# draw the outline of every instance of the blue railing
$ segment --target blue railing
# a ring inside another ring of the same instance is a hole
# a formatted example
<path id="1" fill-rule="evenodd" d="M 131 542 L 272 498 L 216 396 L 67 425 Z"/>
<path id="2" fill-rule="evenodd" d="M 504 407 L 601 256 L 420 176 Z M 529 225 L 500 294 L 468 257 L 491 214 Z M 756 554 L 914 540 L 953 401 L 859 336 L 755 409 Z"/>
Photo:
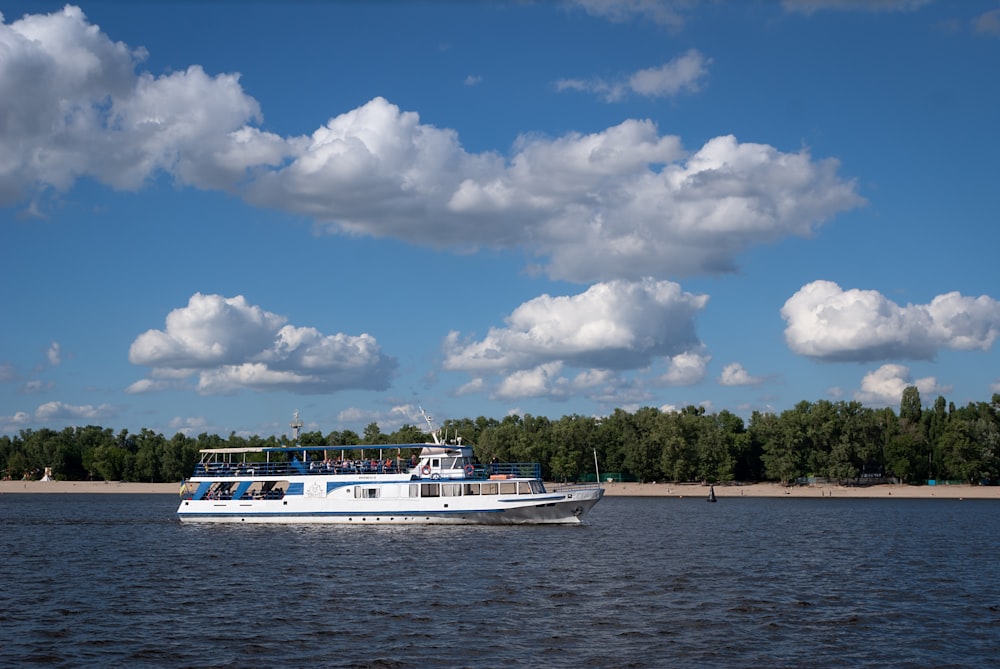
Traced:
<path id="1" fill-rule="evenodd" d="M 397 468 L 395 462 L 375 461 L 352 461 L 343 463 L 327 464 L 316 461 L 304 463 L 296 459 L 289 462 L 243 463 L 198 463 L 195 467 L 195 476 L 237 477 L 242 476 L 283 476 L 287 475 L 332 474 L 382 474 L 408 472 L 409 468 L 405 466 Z"/>
<path id="2" fill-rule="evenodd" d="M 492 463 L 483 465 L 475 465 L 472 475 L 466 478 L 488 479 L 492 476 L 504 476 L 518 478 L 534 478 L 541 479 L 541 465 L 538 463 Z"/>
<path id="3" fill-rule="evenodd" d="M 323 475 L 341 475 L 419 473 L 419 468 L 412 468 L 404 464 L 398 468 L 395 461 L 377 461 L 373 460 L 324 463 L 316 461 L 304 463 L 296 459 L 289 462 L 241 463 L 198 463 L 195 467 L 194 475 L 223 478 L 253 476 Z M 471 472 L 466 471 L 466 479 L 488 480 L 492 476 L 498 476 L 541 479 L 541 467 L 539 463 L 491 463 L 474 465 Z"/>

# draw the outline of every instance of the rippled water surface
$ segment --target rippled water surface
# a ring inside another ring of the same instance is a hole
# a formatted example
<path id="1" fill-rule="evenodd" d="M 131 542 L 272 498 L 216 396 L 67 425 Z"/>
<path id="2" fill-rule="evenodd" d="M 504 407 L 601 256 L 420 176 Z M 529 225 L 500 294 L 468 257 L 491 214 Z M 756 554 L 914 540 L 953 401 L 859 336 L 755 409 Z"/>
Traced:
<path id="1" fill-rule="evenodd" d="M 822 667 L 966 667 L 995 665 L 1000 649 L 1000 501 L 724 498 L 714 505 L 699 499 L 606 497 L 579 527 L 181 526 L 173 517 L 178 499 L 164 495 L 0 495 L 0 584 L 0 666 L 337 667 Z"/>

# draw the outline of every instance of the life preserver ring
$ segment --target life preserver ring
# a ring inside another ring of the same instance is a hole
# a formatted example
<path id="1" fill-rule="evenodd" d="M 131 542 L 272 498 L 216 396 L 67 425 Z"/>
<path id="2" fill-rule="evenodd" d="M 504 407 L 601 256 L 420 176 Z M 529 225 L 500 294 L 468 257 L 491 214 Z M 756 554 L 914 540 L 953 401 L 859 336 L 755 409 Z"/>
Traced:
<path id="1" fill-rule="evenodd" d="M 464 469 L 466 475 L 471 477 L 474 473 L 475 469 L 474 465 L 470 464 L 467 464 Z"/>
<path id="2" fill-rule="evenodd" d="M 424 475 L 428 475 L 431 471 L 431 467 L 428 465 L 424 465 L 421 469 L 422 474 Z"/>

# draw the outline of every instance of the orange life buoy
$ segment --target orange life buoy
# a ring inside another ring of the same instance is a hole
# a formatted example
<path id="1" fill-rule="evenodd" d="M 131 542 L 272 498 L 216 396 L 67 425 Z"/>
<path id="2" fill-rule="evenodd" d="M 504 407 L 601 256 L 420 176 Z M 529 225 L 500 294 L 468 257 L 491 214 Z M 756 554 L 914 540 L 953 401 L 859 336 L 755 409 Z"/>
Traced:
<path id="1" fill-rule="evenodd" d="M 472 476 L 475 470 L 475 466 L 471 464 L 467 464 L 464 469 L 467 476 Z"/>
<path id="2" fill-rule="evenodd" d="M 430 466 L 428 465 L 424 465 L 421 470 L 422 474 L 426 475 L 430 474 L 431 470 Z"/>

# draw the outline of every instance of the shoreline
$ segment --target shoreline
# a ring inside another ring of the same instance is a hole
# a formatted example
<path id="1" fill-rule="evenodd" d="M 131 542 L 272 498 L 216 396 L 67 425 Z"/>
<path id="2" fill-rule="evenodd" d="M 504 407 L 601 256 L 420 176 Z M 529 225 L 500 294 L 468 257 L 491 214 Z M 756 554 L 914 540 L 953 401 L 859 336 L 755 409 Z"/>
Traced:
<path id="1" fill-rule="evenodd" d="M 4 494 L 25 493 L 31 494 L 68 493 L 94 493 L 169 494 L 178 496 L 181 483 L 138 483 L 115 481 L 42 481 L 6 480 L 0 482 L 0 495 Z"/>
<path id="2" fill-rule="evenodd" d="M 775 483 L 750 483 L 746 484 L 719 484 L 714 486 L 716 497 L 721 499 L 735 497 L 814 498 L 826 497 L 849 498 L 946 499 L 1000 499 L 1000 486 L 946 485 L 925 485 L 885 484 L 852 487 L 833 484 L 816 484 L 786 487 Z M 31 481 L 11 480 L 0 482 L 0 494 L 33 493 L 146 494 L 179 495 L 180 483 L 137 483 L 113 481 Z M 710 486 L 697 483 L 670 484 L 666 483 L 625 483 L 614 482 L 604 484 L 605 497 L 642 497 L 707 498 Z M 557 484 L 546 482 L 547 489 L 552 490 Z"/>
<path id="3" fill-rule="evenodd" d="M 967 484 L 945 485 L 880 484 L 868 486 L 849 486 L 827 483 L 787 486 L 775 483 L 750 483 L 746 484 L 718 484 L 713 487 L 718 499 L 738 497 L 811 498 L 827 497 L 869 499 L 873 498 L 922 499 L 1000 499 L 1000 486 L 975 486 Z M 673 484 L 661 483 L 606 483 L 604 496 L 642 496 L 707 498 L 709 494 L 709 485 L 696 483 Z"/>

